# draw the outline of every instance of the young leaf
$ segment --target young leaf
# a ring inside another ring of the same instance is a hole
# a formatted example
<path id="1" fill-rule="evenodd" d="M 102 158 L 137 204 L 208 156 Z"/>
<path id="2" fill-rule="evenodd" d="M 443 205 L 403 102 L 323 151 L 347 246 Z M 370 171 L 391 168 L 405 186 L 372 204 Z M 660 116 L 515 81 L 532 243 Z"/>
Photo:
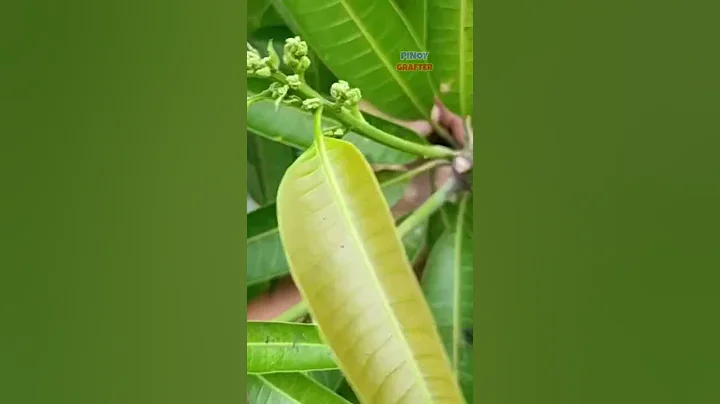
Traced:
<path id="1" fill-rule="evenodd" d="M 427 50 L 434 65 L 432 73 L 438 86 L 442 100 L 449 109 L 464 116 L 471 114 L 473 102 L 473 0 L 427 0 L 429 20 L 428 25 Z"/>
<path id="2" fill-rule="evenodd" d="M 248 403 L 253 404 L 350 404 L 344 399 L 329 389 L 306 375 L 301 373 L 276 373 L 274 374 L 253 375 L 247 374 L 248 394 Z"/>
<path id="3" fill-rule="evenodd" d="M 279 235 L 277 226 L 276 207 L 274 203 L 254 211 L 247 215 L 247 268 L 246 279 L 247 285 L 251 285 L 279 277 L 287 274 L 289 269 Z M 416 173 L 412 172 L 397 172 L 386 171 L 378 173 L 378 179 L 387 203 L 391 206 L 398 202 L 404 193 L 405 188 Z"/>
<path id="4" fill-rule="evenodd" d="M 248 192 L 252 198 L 258 205 L 263 206 L 274 202 L 278 186 L 286 169 L 290 166 L 295 157 L 291 149 L 284 145 L 269 140 L 251 133 L 247 133 L 248 183 Z"/>
<path id="5" fill-rule="evenodd" d="M 306 151 L 288 170 L 280 186 L 277 203 L 280 234 L 291 268 L 291 273 L 326 341 L 330 345 L 343 372 L 362 402 L 376 404 L 463 403 L 462 395 L 456 384 L 449 362 L 428 307 L 397 234 L 391 214 L 369 165 L 357 148 L 345 141 L 317 136 L 315 145 Z"/>
<path id="6" fill-rule="evenodd" d="M 473 284 L 472 205 L 471 193 L 461 197 L 457 206 L 455 217 L 450 221 L 451 225 L 441 235 L 431 250 L 422 279 L 422 287 L 433 314 L 447 351 L 468 403 L 473 402 L 473 385 L 472 341 L 467 338 L 466 331 L 473 328 Z"/>
<path id="7" fill-rule="evenodd" d="M 364 98 L 388 114 L 403 119 L 417 119 L 429 116 L 434 93 L 429 72 L 423 71 L 397 71 L 401 51 L 422 51 L 424 47 L 410 29 L 406 20 L 392 0 L 318 0 L 311 2 L 303 0 L 274 0 L 274 4 L 289 23 L 317 54 L 324 63 L 335 75 L 361 90 Z"/>
<path id="8" fill-rule="evenodd" d="M 268 322 L 258 322 L 248 321 L 247 326 L 247 373 L 269 373 L 337 369 L 330 349 L 321 339 L 317 327 L 311 324 Z"/>

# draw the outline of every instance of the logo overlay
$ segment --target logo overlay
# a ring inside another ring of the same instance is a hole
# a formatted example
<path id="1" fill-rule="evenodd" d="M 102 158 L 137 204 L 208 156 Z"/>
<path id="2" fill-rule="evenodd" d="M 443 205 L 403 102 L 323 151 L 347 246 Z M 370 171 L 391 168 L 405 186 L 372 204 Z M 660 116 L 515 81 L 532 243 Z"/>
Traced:
<path id="1" fill-rule="evenodd" d="M 432 71 L 434 66 L 430 63 L 426 63 L 429 56 L 429 52 L 409 51 L 401 51 L 400 54 L 400 60 L 405 62 L 398 63 L 396 66 L 396 71 Z"/>

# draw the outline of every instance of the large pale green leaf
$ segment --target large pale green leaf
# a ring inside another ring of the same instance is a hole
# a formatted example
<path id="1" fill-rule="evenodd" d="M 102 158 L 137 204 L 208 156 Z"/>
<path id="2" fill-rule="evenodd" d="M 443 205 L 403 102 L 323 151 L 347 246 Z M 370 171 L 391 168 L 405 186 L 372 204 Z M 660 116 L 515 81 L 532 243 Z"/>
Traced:
<path id="1" fill-rule="evenodd" d="M 473 102 L 473 0 L 427 0 L 428 12 L 428 24 L 427 49 L 430 53 L 430 59 L 434 65 L 432 73 L 440 90 L 441 97 L 448 108 L 457 113 L 464 115 L 471 115 Z"/>
<path id="2" fill-rule="evenodd" d="M 274 373 L 276 374 L 247 375 L 248 389 L 248 403 L 253 404 L 347 404 L 349 402 L 313 379 L 302 373 Z"/>
<path id="3" fill-rule="evenodd" d="M 247 139 L 248 192 L 252 198 L 258 205 L 263 206 L 274 202 L 278 186 L 286 169 L 287 169 L 295 158 L 293 151 L 286 146 L 281 144 L 253 134 L 248 132 Z"/>
<path id="4" fill-rule="evenodd" d="M 322 340 L 315 325 L 309 324 L 273 322 L 257 322 L 249 321 L 247 325 L 247 373 L 273 373 L 336 369 L 337 367 L 333 359 L 331 350 Z"/>
<path id="5" fill-rule="evenodd" d="M 248 130 L 263 137 L 303 151 L 312 145 L 313 131 L 312 114 L 297 107 L 282 104 L 276 112 L 273 100 L 263 100 L 252 104 L 247 113 L 247 126 Z M 406 164 L 417 160 L 416 156 L 385 146 L 353 132 L 344 135 L 346 140 L 356 145 L 363 153 L 371 164 Z M 374 116 L 366 114 L 366 120 L 375 126 L 398 137 L 418 143 L 426 144 L 427 142 L 411 130 Z M 323 117 L 323 125 L 325 129 L 339 126 L 338 122 L 328 117 Z M 262 86 L 263 82 L 253 81 L 247 82 L 256 88 Z M 250 96 L 258 93 L 249 89 L 247 95 Z M 266 88 L 270 83 L 266 83 L 260 90 Z"/>
<path id="6" fill-rule="evenodd" d="M 445 229 L 433 247 L 427 261 L 422 280 L 422 287 L 435 319 L 437 326 L 462 388 L 467 402 L 473 402 L 473 385 L 472 341 L 466 339 L 466 331 L 473 329 L 473 286 L 472 201 L 471 194 L 465 194 L 459 200 L 449 227 Z"/>
<path id="7" fill-rule="evenodd" d="M 247 214 L 247 264 L 246 281 L 248 286 L 264 282 L 288 274 L 289 270 L 277 228 L 276 205 L 271 204 Z M 404 191 L 416 172 L 406 172 L 382 171 L 377 174 L 380 185 L 387 202 L 391 206 L 398 202 L 403 195 Z"/>
<path id="8" fill-rule="evenodd" d="M 317 143 L 303 154 L 288 170 L 280 186 L 277 202 L 280 233 L 294 279 L 326 341 L 330 345 L 343 372 L 362 402 L 376 404 L 459 403 L 463 401 L 430 311 L 396 232 L 392 216 L 369 164 L 352 144 L 341 140 L 319 137 Z"/>
<path id="9" fill-rule="evenodd" d="M 361 89 L 364 98 L 388 114 L 405 119 L 428 117 L 432 106 L 434 91 L 430 73 L 422 71 L 397 71 L 396 66 L 400 61 L 400 52 L 405 51 L 423 51 L 424 47 L 395 3 L 391 0 L 316 0 L 311 2 L 306 0 L 274 0 L 274 4 L 289 23 L 317 54 L 327 67 L 338 77 Z"/>

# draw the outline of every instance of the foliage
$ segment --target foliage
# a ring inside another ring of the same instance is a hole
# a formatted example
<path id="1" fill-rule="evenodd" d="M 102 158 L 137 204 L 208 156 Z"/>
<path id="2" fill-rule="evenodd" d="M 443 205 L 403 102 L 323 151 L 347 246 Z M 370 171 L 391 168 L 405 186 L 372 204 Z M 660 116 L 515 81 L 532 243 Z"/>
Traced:
<path id="1" fill-rule="evenodd" d="M 326 403 L 394 404 L 399 403 L 472 403 L 472 327 L 472 130 L 468 116 L 472 108 L 472 2 L 467 0 L 424 0 L 419 2 L 383 0 L 308 1 L 292 0 L 252 0 L 248 12 L 247 72 L 248 78 L 248 192 L 259 207 L 247 214 L 247 280 L 248 300 L 266 292 L 277 279 L 291 275 L 304 301 L 271 322 L 248 321 L 247 348 L 248 402 L 253 404 Z M 451 175 L 422 204 L 398 219 L 390 212 L 418 176 L 433 175 L 443 167 L 451 167 Z M 429 52 L 432 71 L 402 71 L 395 69 L 402 51 Z M 440 124 L 431 112 L 438 99 L 463 122 L 460 132 Z M 402 123 L 408 119 L 428 121 L 435 134 L 426 137 Z"/>

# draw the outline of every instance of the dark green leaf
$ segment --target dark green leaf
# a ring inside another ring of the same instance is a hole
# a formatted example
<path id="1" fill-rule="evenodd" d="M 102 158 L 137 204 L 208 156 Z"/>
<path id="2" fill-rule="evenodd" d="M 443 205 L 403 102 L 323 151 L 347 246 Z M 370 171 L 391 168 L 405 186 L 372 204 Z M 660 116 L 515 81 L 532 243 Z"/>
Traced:
<path id="1" fill-rule="evenodd" d="M 428 24 L 427 49 L 430 53 L 430 59 L 434 65 L 432 73 L 440 91 L 441 98 L 449 109 L 464 116 L 471 114 L 473 102 L 473 0 L 427 0 L 429 20 Z"/>
<path id="2" fill-rule="evenodd" d="M 246 281 L 248 286 L 268 281 L 274 278 L 285 275 L 289 272 L 288 266 L 278 233 L 275 203 L 252 212 L 247 215 L 247 266 Z"/>
<path id="3" fill-rule="evenodd" d="M 282 24 L 283 20 L 273 7 L 271 0 L 252 0 L 248 2 L 247 9 L 247 32 L 249 36 L 262 27 Z"/>
<path id="4" fill-rule="evenodd" d="M 396 66 L 400 61 L 400 51 L 423 51 L 423 45 L 410 29 L 409 24 L 392 0 L 356 0 L 352 1 L 318 0 L 311 2 L 303 0 L 275 0 L 274 4 L 289 23 L 317 54 L 327 67 L 338 77 L 361 89 L 364 98 L 384 112 L 402 119 L 417 119 L 429 116 L 434 94 L 432 79 L 428 71 L 397 71 Z"/>
<path id="5" fill-rule="evenodd" d="M 449 220 L 452 225 L 445 229 L 431 250 L 422 279 L 422 287 L 431 309 L 444 344 L 452 363 L 467 402 L 473 402 L 473 382 L 472 343 L 466 339 L 467 330 L 473 327 L 473 292 L 472 199 L 469 193 L 463 195 L 460 199 L 453 219 Z"/>
<path id="6" fill-rule="evenodd" d="M 351 403 L 356 404 L 360 404 L 359 400 L 357 396 L 351 387 L 345 379 L 341 384 L 337 391 L 339 395 Z"/>
<path id="7" fill-rule="evenodd" d="M 317 327 L 311 324 L 268 322 L 257 322 L 249 321 L 247 325 L 247 373 L 267 373 L 308 371 L 337 369 L 330 348 L 322 341 Z"/>
<path id="8" fill-rule="evenodd" d="M 248 390 L 248 402 L 251 404 L 349 404 L 346 400 L 316 381 L 302 373 L 277 373 L 273 374 L 253 375 L 247 374 Z"/>
<path id="9" fill-rule="evenodd" d="M 279 183 L 285 171 L 290 165 L 294 161 L 295 157 L 291 149 L 284 145 L 277 143 L 251 133 L 247 133 L 247 137 L 248 191 L 253 200 L 259 205 L 263 206 L 274 202 Z"/>
<path id="10" fill-rule="evenodd" d="M 444 231 L 452 226 L 456 215 L 457 206 L 454 204 L 446 203 L 436 212 L 432 214 L 428 222 L 427 240 L 427 247 L 432 248 Z"/>
<path id="11" fill-rule="evenodd" d="M 329 389 L 335 391 L 339 388 L 344 379 L 341 371 L 337 370 L 329 370 L 325 371 L 315 371 L 306 373 L 311 377 Z"/>
<path id="12" fill-rule="evenodd" d="M 415 263 L 419 257 L 427 241 L 427 220 L 420 225 L 411 230 L 404 236 L 402 241 L 409 259 L 411 263 Z"/>
<path id="13" fill-rule="evenodd" d="M 247 301 L 250 301 L 255 298 L 259 296 L 269 290 L 271 286 L 269 282 L 264 282 L 253 285 L 247 287 Z"/>

